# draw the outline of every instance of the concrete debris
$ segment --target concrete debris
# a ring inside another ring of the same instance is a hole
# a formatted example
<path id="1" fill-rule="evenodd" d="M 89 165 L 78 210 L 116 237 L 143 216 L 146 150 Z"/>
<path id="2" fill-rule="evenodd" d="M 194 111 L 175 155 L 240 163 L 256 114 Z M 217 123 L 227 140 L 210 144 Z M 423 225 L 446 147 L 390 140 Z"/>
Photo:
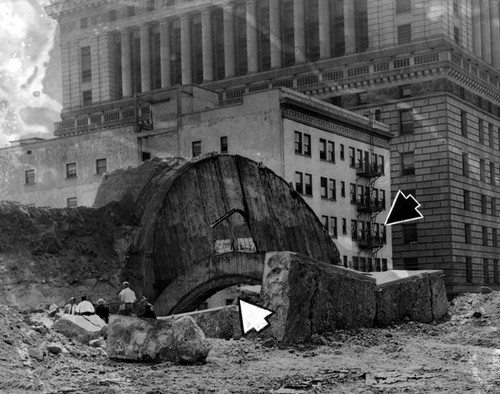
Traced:
<path id="1" fill-rule="evenodd" d="M 47 345 L 47 351 L 53 354 L 59 354 L 63 352 L 63 348 L 62 345 L 55 343 L 50 343 L 48 344 Z"/>
<path id="2" fill-rule="evenodd" d="M 89 341 L 88 345 L 92 347 L 106 348 L 106 343 L 103 337 Z"/>
<path id="3" fill-rule="evenodd" d="M 72 338 L 86 344 L 90 341 L 106 334 L 106 323 L 96 315 L 85 316 L 64 314 L 56 321 L 52 327 L 55 331 L 65 335 L 69 338 Z"/>
<path id="4" fill-rule="evenodd" d="M 197 326 L 192 317 L 184 316 L 174 319 L 158 320 L 116 315 L 112 315 L 110 319 L 108 330 L 107 349 L 108 356 L 113 359 L 156 362 L 163 361 L 169 361 L 181 364 L 190 364 L 200 362 L 204 362 L 211 348 L 210 344 L 206 339 L 202 330 Z"/>
<path id="5" fill-rule="evenodd" d="M 238 339 L 242 337 L 239 310 L 238 306 L 232 304 L 232 306 L 213 308 L 204 310 L 181 314 L 164 317 L 159 318 L 165 320 L 178 318 L 182 316 L 188 316 L 192 317 L 196 324 L 200 327 L 207 338 L 234 339 Z"/>
<path id="6" fill-rule="evenodd" d="M 266 253 L 261 296 L 263 300 L 263 307 L 276 312 L 268 319 L 272 326 L 262 332 L 264 336 L 270 335 L 280 342 L 289 343 L 299 342 L 310 338 L 312 334 L 340 328 L 353 328 L 371 326 L 375 315 L 376 306 L 375 301 L 375 280 L 364 275 L 341 267 L 325 264 L 295 253 L 287 252 Z"/>
<path id="7" fill-rule="evenodd" d="M 397 321 L 414 321 L 428 323 L 441 318 L 447 313 L 448 308 L 448 304 L 442 271 L 396 271 L 379 272 L 370 274 L 377 280 L 377 289 L 376 293 L 377 309 L 375 324 L 381 326 L 385 326 Z"/>

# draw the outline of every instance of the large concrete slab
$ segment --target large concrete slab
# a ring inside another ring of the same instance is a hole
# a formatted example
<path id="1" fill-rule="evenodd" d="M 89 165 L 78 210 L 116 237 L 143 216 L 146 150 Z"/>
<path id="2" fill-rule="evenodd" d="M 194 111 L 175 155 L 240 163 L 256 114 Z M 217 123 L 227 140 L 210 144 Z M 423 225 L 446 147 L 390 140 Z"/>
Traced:
<path id="1" fill-rule="evenodd" d="M 384 326 L 407 318 L 413 321 L 428 323 L 441 318 L 448 312 L 448 304 L 446 290 L 443 278 L 445 272 L 438 270 L 420 270 L 416 271 L 402 270 L 390 270 L 392 271 L 370 273 L 368 275 L 376 280 L 377 286 L 376 290 L 377 308 L 377 312 L 375 320 L 375 325 Z"/>
<path id="2" fill-rule="evenodd" d="M 270 318 L 271 328 L 267 330 L 266 335 L 270 335 L 280 342 L 291 343 L 309 339 L 312 334 L 339 329 L 366 327 L 371 327 L 375 318 L 376 306 L 375 292 L 376 280 L 358 272 L 341 267 L 316 261 L 306 256 L 290 252 L 273 252 L 266 254 L 261 297 L 264 307 L 275 312 Z"/>

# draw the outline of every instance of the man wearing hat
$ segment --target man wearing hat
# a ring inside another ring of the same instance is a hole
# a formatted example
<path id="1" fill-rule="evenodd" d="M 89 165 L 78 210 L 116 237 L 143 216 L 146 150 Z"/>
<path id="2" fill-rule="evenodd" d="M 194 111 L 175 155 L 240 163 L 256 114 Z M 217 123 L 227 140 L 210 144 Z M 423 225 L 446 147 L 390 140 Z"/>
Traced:
<path id="1" fill-rule="evenodd" d="M 120 307 L 118 313 L 120 315 L 126 315 L 130 316 L 132 314 L 133 306 L 134 302 L 136 301 L 136 297 L 135 292 L 131 290 L 129 286 L 129 282 L 124 281 L 122 285 L 122 289 L 119 294 L 120 302 L 121 302 Z"/>
<path id="2" fill-rule="evenodd" d="M 150 318 L 155 319 L 157 318 L 155 312 L 154 313 L 154 308 L 152 304 L 148 302 L 147 298 L 143 295 L 140 300 L 140 304 L 145 306 L 144 312 L 138 317 L 145 318 Z"/>

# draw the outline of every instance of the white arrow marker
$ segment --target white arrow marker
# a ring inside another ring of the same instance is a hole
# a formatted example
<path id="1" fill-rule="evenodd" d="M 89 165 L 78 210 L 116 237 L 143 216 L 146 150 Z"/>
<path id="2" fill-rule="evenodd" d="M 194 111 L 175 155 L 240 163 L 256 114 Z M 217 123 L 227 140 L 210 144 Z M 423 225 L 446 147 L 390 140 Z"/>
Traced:
<path id="1" fill-rule="evenodd" d="M 270 325 L 270 323 L 266 319 L 274 313 L 273 311 L 267 309 L 251 303 L 238 299 L 243 335 L 248 334 L 253 328 L 258 333 Z"/>

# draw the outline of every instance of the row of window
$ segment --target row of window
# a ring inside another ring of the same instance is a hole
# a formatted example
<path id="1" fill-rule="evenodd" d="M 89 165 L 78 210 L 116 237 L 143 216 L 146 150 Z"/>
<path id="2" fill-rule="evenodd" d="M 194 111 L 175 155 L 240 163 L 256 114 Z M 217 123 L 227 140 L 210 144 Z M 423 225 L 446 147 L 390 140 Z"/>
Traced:
<path id="1" fill-rule="evenodd" d="M 499 265 L 499 260 L 495 259 L 483 258 L 482 261 L 483 268 L 482 277 L 483 283 L 487 284 L 491 283 L 500 284 Z M 465 265 L 466 283 L 477 283 L 474 277 L 474 273 L 478 274 L 478 271 L 474 271 L 473 266 L 473 257 L 465 257 Z"/>
<path id="2" fill-rule="evenodd" d="M 202 141 L 197 140 L 192 142 L 192 148 L 191 146 L 192 153 L 192 157 L 196 157 L 202 154 Z M 220 153 L 228 153 L 228 138 L 227 136 L 224 136 L 220 137 Z"/>
<path id="3" fill-rule="evenodd" d="M 373 152 L 365 151 L 353 147 L 349 147 L 349 163 L 352 168 L 363 168 L 366 166 L 372 166 L 383 175 L 384 173 L 384 156 Z M 304 156 L 311 157 L 311 135 L 306 133 L 295 131 L 294 136 L 295 136 L 294 147 L 295 153 Z M 335 142 L 323 138 L 319 138 L 319 159 L 335 163 L 336 155 Z M 339 144 L 339 154 L 340 160 L 345 161 L 345 148 L 344 144 Z"/>
<path id="4" fill-rule="evenodd" d="M 485 226 L 481 226 L 482 242 L 482 246 L 489 246 L 498 247 L 499 244 L 498 239 L 498 232 L 497 228 L 491 228 L 491 232 L 489 227 Z M 464 223 L 464 231 L 465 243 L 472 244 L 472 225 L 468 223 Z M 490 242 L 491 239 L 491 244 Z M 491 233 L 491 237 L 490 236 Z"/>
<path id="5" fill-rule="evenodd" d="M 479 171 L 480 181 L 483 182 L 489 183 L 492 185 L 496 185 L 496 169 L 498 166 L 498 164 L 490 160 L 489 165 L 486 164 L 486 160 L 480 157 L 479 162 Z M 469 177 L 470 172 L 469 157 L 468 153 L 462 152 L 462 175 L 468 177 Z M 486 168 L 490 167 L 489 168 L 489 176 L 487 176 Z"/>
<path id="6" fill-rule="evenodd" d="M 496 128 L 491 122 L 486 122 L 482 119 L 478 119 L 478 141 L 482 144 L 494 148 L 494 137 L 496 133 L 498 137 L 498 149 L 500 149 L 500 129 Z M 460 123 L 461 135 L 467 138 L 469 137 L 468 116 L 468 112 L 461 110 Z"/>
<path id="7" fill-rule="evenodd" d="M 66 163 L 65 170 L 66 179 L 70 179 L 77 178 L 77 162 L 71 162 L 70 163 Z M 95 163 L 95 175 L 101 175 L 107 172 L 107 159 L 97 159 Z M 35 184 L 35 169 L 25 170 L 25 185 L 31 185 Z"/>
<path id="8" fill-rule="evenodd" d="M 347 256 L 343 255 L 343 263 L 344 267 L 353 269 L 358 271 L 365 272 L 374 272 L 387 271 L 388 267 L 388 260 L 384 258 L 381 259 L 379 258 L 363 257 L 353 256 L 352 263 L 347 261 Z"/>
<path id="9" fill-rule="evenodd" d="M 95 15 L 91 17 L 85 17 L 80 19 L 80 29 L 84 29 L 89 27 L 89 18 L 91 24 L 94 25 L 98 24 L 98 19 L 103 17 L 99 15 Z M 136 15 L 136 5 L 128 5 L 124 10 L 123 14 L 127 17 L 132 17 Z M 109 10 L 106 15 L 106 20 L 111 22 L 117 20 L 117 10 Z M 146 12 L 151 12 L 155 10 L 155 0 L 147 0 L 145 8 Z M 175 5 L 175 0 L 167 0 L 167 5 Z"/>
<path id="10" fill-rule="evenodd" d="M 491 197 L 491 198 L 484 194 L 480 194 L 480 208 L 482 214 L 489 214 L 492 216 L 497 216 L 497 197 Z M 463 208 L 467 211 L 472 211 L 471 204 L 471 193 L 467 190 L 463 190 L 463 200 L 464 204 Z M 490 206 L 490 209 L 487 208 Z"/>

